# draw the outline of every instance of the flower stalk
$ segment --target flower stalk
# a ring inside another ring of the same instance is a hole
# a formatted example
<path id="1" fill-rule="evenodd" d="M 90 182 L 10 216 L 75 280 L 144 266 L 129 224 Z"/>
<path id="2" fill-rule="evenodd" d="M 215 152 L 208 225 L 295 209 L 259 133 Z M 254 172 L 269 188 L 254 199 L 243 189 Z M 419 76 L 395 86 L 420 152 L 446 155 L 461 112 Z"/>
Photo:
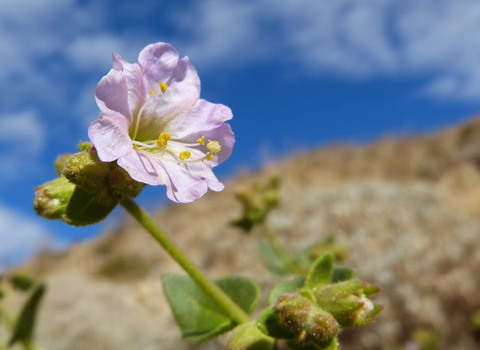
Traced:
<path id="1" fill-rule="evenodd" d="M 250 321 L 250 317 L 215 284 L 210 281 L 206 277 L 201 271 L 173 242 L 153 221 L 150 216 L 131 199 L 123 199 L 120 203 L 138 222 L 146 230 L 188 274 L 197 284 L 205 292 L 221 306 L 231 319 L 238 324 L 242 324 Z"/>

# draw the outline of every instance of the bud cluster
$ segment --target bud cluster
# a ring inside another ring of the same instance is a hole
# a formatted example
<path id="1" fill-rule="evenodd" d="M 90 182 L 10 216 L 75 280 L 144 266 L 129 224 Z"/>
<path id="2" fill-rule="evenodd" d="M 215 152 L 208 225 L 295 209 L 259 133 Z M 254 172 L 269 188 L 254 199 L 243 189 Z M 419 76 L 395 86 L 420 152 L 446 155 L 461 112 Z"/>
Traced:
<path id="1" fill-rule="evenodd" d="M 36 188 L 35 193 L 34 208 L 38 214 L 48 219 L 60 219 L 72 225 L 79 226 L 93 224 L 105 218 L 115 207 L 120 200 L 137 196 L 143 190 L 144 185 L 131 179 L 128 173 L 114 162 L 105 163 L 99 160 L 95 148 L 89 143 L 81 143 L 79 147 L 80 153 L 62 155 L 55 161 L 55 169 L 59 177 Z"/>
<path id="2" fill-rule="evenodd" d="M 278 206 L 279 202 L 279 197 L 280 179 L 277 177 L 272 177 L 265 184 L 259 183 L 254 184 L 251 189 L 243 188 L 236 191 L 235 196 L 236 198 L 242 205 L 243 212 L 241 217 L 232 221 L 231 225 L 242 229 L 246 232 L 250 232 L 255 225 L 264 223 L 270 211 Z"/>

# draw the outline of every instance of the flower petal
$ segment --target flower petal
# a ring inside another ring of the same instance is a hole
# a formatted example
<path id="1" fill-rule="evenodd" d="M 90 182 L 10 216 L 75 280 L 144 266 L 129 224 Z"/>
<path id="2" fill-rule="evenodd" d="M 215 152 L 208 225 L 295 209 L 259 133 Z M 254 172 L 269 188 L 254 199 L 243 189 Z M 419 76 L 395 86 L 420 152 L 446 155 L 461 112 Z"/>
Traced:
<path id="1" fill-rule="evenodd" d="M 161 82 L 167 82 L 170 78 L 178 62 L 179 56 L 177 52 L 173 47 L 173 46 L 167 43 L 156 43 L 147 46 L 139 53 L 139 63 L 142 68 L 147 87 L 151 88 Z"/>
<path id="2" fill-rule="evenodd" d="M 103 116 L 114 116 L 118 118 L 122 117 L 128 122 L 130 122 L 130 114 L 128 102 L 128 93 L 126 80 L 123 72 L 112 68 L 107 75 L 102 78 L 95 88 L 95 96 L 97 104 Z"/>
<path id="3" fill-rule="evenodd" d="M 187 57 L 179 61 L 167 83 L 168 87 L 164 94 L 160 95 L 151 96 L 145 106 L 138 132 L 137 140 L 147 140 L 156 139 L 160 133 L 166 131 L 170 123 L 175 123 L 176 117 L 187 111 L 198 101 L 200 92 L 200 82 L 197 74 Z"/>
<path id="4" fill-rule="evenodd" d="M 165 131 L 169 133 L 176 138 L 180 139 L 199 130 L 205 131 L 218 128 L 220 126 L 226 121 L 232 119 L 232 113 L 229 107 L 221 104 L 215 104 L 199 98 L 193 106 L 176 117 L 171 120 L 166 127 Z"/>
<path id="5" fill-rule="evenodd" d="M 137 113 L 146 99 L 147 93 L 140 66 L 136 63 L 132 64 L 123 59 L 121 56 L 114 52 L 113 55 L 113 64 L 114 68 L 124 73 L 126 83 L 128 98 L 128 102 L 129 114 L 128 116 L 131 120 L 133 115 Z"/>
<path id="6" fill-rule="evenodd" d="M 128 134 L 128 126 L 123 118 L 104 117 L 91 123 L 88 132 L 89 137 L 96 149 L 100 160 L 107 162 L 113 161 L 126 154 L 132 150 L 133 148 L 131 140 Z"/>
<path id="7" fill-rule="evenodd" d="M 205 194 L 210 186 L 215 190 L 219 191 L 222 184 L 220 184 L 208 167 L 202 167 L 202 173 L 208 174 L 208 178 L 203 178 L 197 175 L 198 172 L 192 172 L 190 165 L 186 166 L 171 162 L 162 162 L 153 155 L 147 152 L 133 150 L 118 160 L 118 165 L 125 169 L 134 180 L 151 185 L 166 185 L 168 198 L 175 202 L 182 203 L 192 202 Z M 196 164 L 195 170 L 199 169 Z"/>

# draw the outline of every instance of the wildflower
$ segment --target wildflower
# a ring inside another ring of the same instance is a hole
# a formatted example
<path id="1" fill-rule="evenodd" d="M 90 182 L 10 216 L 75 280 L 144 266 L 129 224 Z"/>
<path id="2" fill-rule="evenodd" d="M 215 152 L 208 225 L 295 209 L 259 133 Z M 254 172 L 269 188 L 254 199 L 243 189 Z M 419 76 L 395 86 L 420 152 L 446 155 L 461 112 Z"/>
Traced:
<path id="1" fill-rule="evenodd" d="M 118 165 L 126 170 L 134 180 L 151 185 L 165 185 L 167 189 L 167 197 L 174 201 L 183 203 L 195 201 L 209 190 L 220 191 L 224 188 L 211 170 L 230 156 L 235 139 L 230 127 L 225 121 L 232 118 L 231 109 L 221 104 L 214 104 L 200 98 L 200 81 L 194 68 L 187 57 L 180 59 L 175 49 L 168 43 L 156 43 L 148 46 L 140 52 L 138 63 L 128 63 L 119 55 L 113 52 L 113 69 L 101 79 L 95 90 L 96 100 L 101 112 L 101 117 L 90 125 L 88 134 L 97 151 L 99 158 L 104 162 L 117 161 Z"/>

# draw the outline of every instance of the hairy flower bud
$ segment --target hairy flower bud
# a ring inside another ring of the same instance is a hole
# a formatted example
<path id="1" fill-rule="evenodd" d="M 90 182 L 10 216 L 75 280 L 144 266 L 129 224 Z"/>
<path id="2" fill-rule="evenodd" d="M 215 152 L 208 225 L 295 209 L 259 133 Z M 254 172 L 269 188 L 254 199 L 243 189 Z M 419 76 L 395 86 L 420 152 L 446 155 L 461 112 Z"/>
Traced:
<path id="1" fill-rule="evenodd" d="M 61 177 L 37 187 L 35 191 L 34 208 L 38 215 L 42 216 L 48 219 L 61 219 L 63 215 L 75 189 L 75 185 L 71 183 L 64 177 Z"/>
<path id="2" fill-rule="evenodd" d="M 316 299 L 317 305 L 334 316 L 340 325 L 347 328 L 359 326 L 372 322 L 374 317 L 382 310 L 382 307 L 373 303 L 368 297 L 379 292 L 379 287 L 368 285 L 360 280 L 347 280 L 347 281 L 336 283 L 313 291 Z"/>
<path id="3" fill-rule="evenodd" d="M 63 173 L 67 179 L 89 193 L 93 194 L 98 202 L 107 205 L 117 202 L 126 197 L 135 197 L 140 193 L 145 185 L 132 179 L 126 171 L 118 166 L 115 162 L 108 163 L 100 161 L 94 148 L 90 147 L 88 150 L 72 155 L 66 164 Z"/>
<path id="4" fill-rule="evenodd" d="M 312 344 L 317 345 L 321 347 L 326 346 L 337 336 L 340 330 L 339 325 L 333 316 L 327 312 L 315 306 L 310 299 L 298 293 L 290 293 L 279 297 L 273 309 L 276 316 L 282 325 L 294 334 L 295 338 L 293 341 L 303 345 Z"/>

